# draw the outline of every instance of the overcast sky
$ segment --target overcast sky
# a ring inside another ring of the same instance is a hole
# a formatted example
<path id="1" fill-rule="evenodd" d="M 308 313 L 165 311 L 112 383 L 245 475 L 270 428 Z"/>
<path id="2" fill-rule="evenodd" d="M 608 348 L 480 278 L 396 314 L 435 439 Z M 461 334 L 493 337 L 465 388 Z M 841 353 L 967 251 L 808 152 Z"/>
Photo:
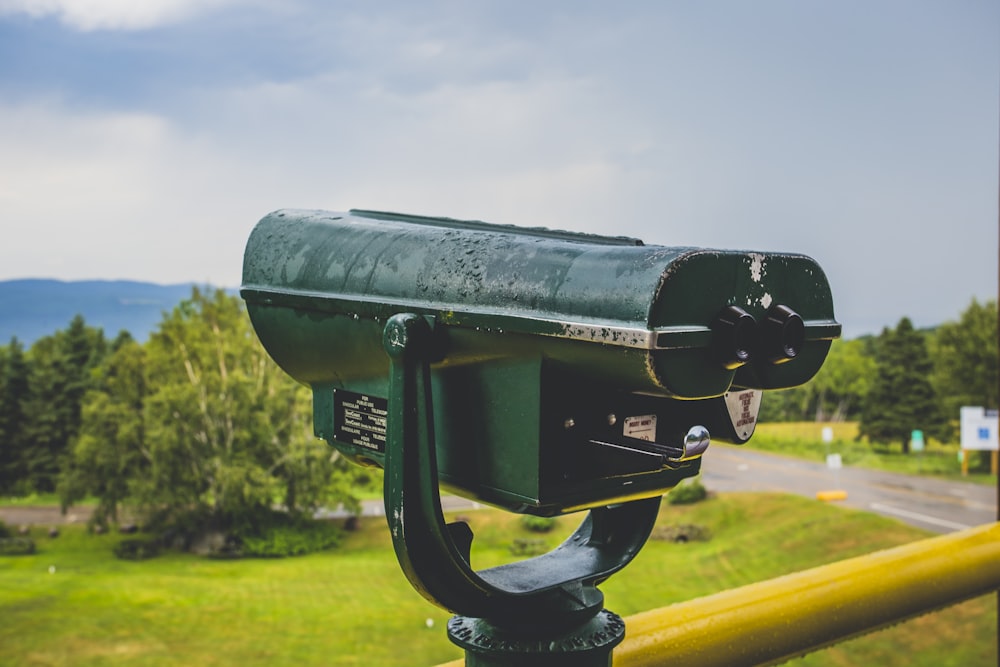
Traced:
<path id="1" fill-rule="evenodd" d="M 995 299 L 997 285 L 1000 68 L 1000 4 L 992 0 L 938 1 L 901 0 L 650 2 L 332 2 L 289 0 L 0 0 L 0 278 L 125 279 L 239 286 L 244 243 L 256 221 L 274 208 L 376 209 L 636 236 L 650 243 L 806 253 L 823 265 L 833 288 L 836 311 L 848 337 L 875 332 L 907 315 L 920 327 L 956 319 L 973 299 Z"/>

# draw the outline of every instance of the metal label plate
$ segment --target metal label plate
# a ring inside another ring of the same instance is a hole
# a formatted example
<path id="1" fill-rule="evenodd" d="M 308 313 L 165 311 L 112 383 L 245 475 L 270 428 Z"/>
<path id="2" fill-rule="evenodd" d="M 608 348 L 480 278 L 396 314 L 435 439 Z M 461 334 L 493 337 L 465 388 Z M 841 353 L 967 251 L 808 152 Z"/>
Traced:
<path id="1" fill-rule="evenodd" d="M 746 440 L 754 433 L 761 401 L 762 391 L 749 389 L 745 390 L 730 392 L 725 395 L 725 401 L 733 427 L 739 437 Z"/>
<path id="2" fill-rule="evenodd" d="M 385 453 L 387 426 L 388 404 L 387 399 L 335 388 L 334 393 L 334 440 L 381 453 Z"/>
<path id="3" fill-rule="evenodd" d="M 641 416 L 626 417 L 624 421 L 623 436 L 651 442 L 656 441 L 656 415 L 645 415 Z"/>

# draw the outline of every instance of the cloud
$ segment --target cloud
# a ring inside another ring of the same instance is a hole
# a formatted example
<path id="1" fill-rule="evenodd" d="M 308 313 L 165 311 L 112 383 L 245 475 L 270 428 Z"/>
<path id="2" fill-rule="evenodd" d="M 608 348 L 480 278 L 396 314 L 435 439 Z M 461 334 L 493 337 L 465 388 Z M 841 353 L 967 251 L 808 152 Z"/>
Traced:
<path id="1" fill-rule="evenodd" d="M 242 239 L 248 234 L 255 213 L 241 209 L 240 188 L 229 176 L 239 173 L 236 165 L 227 162 L 225 154 L 203 140 L 181 134 L 168 120 L 150 113 L 71 113 L 57 102 L 50 101 L 14 106 L 0 106 L 0 143 L 6 148 L 0 156 L 0 213 L 17 242 L 0 244 L 0 263 L 10 275 L 45 276 L 70 279 L 135 277 L 162 282 L 205 281 L 229 286 L 238 282 Z"/>
<path id="2" fill-rule="evenodd" d="M 183 21 L 228 5 L 238 4 L 242 0 L 0 0 L 0 14 L 26 14 L 33 18 L 55 17 L 62 23 L 74 29 L 82 31 L 109 30 L 142 30 Z"/>
<path id="3" fill-rule="evenodd" d="M 85 111 L 56 98 L 0 107 L 0 213 L 7 221 L 26 221 L 18 230 L 18 244 L 0 247 L 0 265 L 8 275 L 105 278 L 138 277 L 165 282 L 201 279 L 230 286 L 239 282 L 242 247 L 254 222 L 274 208 L 373 208 L 602 232 L 624 199 L 638 198 L 649 181 L 630 161 L 646 136 L 643 128 L 624 130 L 617 123 L 575 110 L 594 103 L 592 83 L 580 80 L 450 85 L 410 94 L 394 93 L 359 80 L 324 79 L 205 91 L 187 101 L 200 120 L 192 124 L 152 112 Z M 641 233 L 625 226 L 614 233 Z"/>
<path id="4" fill-rule="evenodd" d="M 622 114 L 590 80 L 554 77 L 518 82 L 451 83 L 414 91 L 398 91 L 361 78 L 320 77 L 289 84 L 266 84 L 238 89 L 209 91 L 189 108 L 204 122 L 209 114 L 214 139 L 247 164 L 254 163 L 273 174 L 272 180 L 258 184 L 257 191 L 292 198 L 327 206 L 391 207 L 414 213 L 478 217 L 506 223 L 593 228 L 616 210 L 623 199 L 649 185 L 649 165 L 643 164 L 644 154 L 655 139 L 652 129 L 639 123 L 620 123 Z"/>
<path id="5" fill-rule="evenodd" d="M 15 226 L 17 244 L 0 244 L 3 276 L 101 277 L 239 284 L 242 247 L 255 221 L 274 208 L 370 208 L 635 236 L 652 243 L 802 252 L 814 256 L 829 273 L 839 313 L 853 333 L 908 316 L 923 326 L 959 312 L 970 296 L 995 294 L 996 84 L 991 72 L 987 97 L 926 80 L 922 49 L 906 48 L 887 60 L 879 55 L 888 19 L 869 28 L 870 39 L 850 42 L 864 68 L 839 69 L 841 32 L 824 30 L 812 51 L 796 43 L 777 48 L 735 19 L 719 23 L 716 16 L 583 17 L 574 11 L 542 16 L 480 4 L 451 4 L 434 12 L 403 3 L 366 11 L 351 3 L 323 5 L 262 0 L 119 4 L 0 1 L 0 15 L 15 11 L 59 20 L 82 30 L 134 29 L 190 19 L 206 8 L 235 9 L 137 41 L 127 35 L 47 36 L 76 50 L 50 53 L 48 41 L 18 70 L 29 84 L 7 86 L 0 108 L 0 219 Z M 902 58 L 924 77 L 913 81 L 893 69 Z M 718 23 L 729 31 L 706 39 Z"/>

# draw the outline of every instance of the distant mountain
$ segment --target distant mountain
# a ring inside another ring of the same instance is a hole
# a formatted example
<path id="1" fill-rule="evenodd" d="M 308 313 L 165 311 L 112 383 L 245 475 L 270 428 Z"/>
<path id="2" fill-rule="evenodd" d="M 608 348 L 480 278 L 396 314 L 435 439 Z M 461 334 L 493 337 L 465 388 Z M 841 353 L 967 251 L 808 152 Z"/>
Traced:
<path id="1" fill-rule="evenodd" d="M 145 341 L 161 320 L 164 312 L 169 312 L 182 300 L 189 297 L 195 283 L 166 285 L 129 281 L 77 281 L 69 282 L 47 279 L 24 279 L 20 280 L 0 281 L 0 345 L 6 345 L 14 335 L 26 348 L 39 338 L 66 328 L 75 315 L 82 314 L 87 325 L 103 329 L 106 337 L 113 338 L 123 329 L 129 331 L 136 340 Z"/>

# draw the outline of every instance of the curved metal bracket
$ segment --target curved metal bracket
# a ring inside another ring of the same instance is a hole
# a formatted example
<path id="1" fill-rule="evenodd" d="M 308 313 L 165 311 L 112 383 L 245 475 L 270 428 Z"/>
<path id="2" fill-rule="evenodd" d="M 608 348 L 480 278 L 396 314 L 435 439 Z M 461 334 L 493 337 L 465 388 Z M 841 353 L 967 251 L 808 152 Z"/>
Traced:
<path id="1" fill-rule="evenodd" d="M 392 317 L 385 326 L 382 343 L 390 358 L 389 409 L 384 486 L 385 509 L 397 558 L 410 583 L 428 600 L 456 614 L 485 619 L 507 627 L 576 623 L 601 611 L 604 595 L 595 587 L 629 563 L 647 540 L 659 510 L 659 497 L 593 510 L 570 538 L 552 552 L 534 558 L 477 572 L 470 566 L 471 530 L 466 523 L 446 524 L 441 508 L 437 470 L 430 377 L 434 348 L 430 322 L 421 316 L 405 313 Z"/>

